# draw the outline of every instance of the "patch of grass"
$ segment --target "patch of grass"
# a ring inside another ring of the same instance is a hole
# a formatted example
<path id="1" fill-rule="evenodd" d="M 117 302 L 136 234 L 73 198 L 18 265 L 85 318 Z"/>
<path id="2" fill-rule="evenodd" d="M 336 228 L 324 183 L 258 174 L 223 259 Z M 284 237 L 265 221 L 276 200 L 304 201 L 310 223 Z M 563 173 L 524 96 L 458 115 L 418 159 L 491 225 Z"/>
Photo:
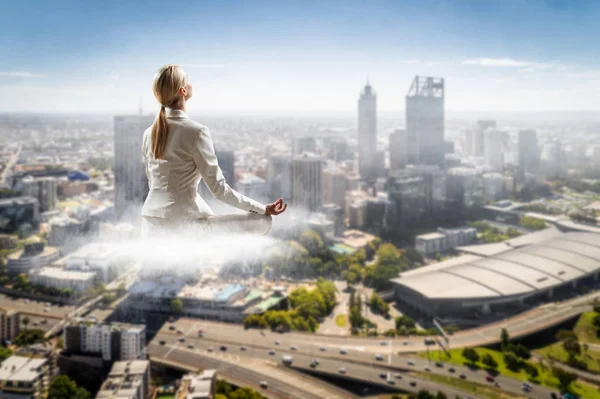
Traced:
<path id="1" fill-rule="evenodd" d="M 342 314 L 336 316 L 335 322 L 337 326 L 343 328 L 347 327 L 347 325 L 346 316 Z"/>
<path id="2" fill-rule="evenodd" d="M 497 372 L 505 376 L 524 381 L 528 381 L 529 377 L 525 371 L 515 372 L 507 369 L 504 363 L 502 352 L 497 351 L 485 348 L 475 348 L 481 359 L 485 354 L 489 354 L 495 359 L 498 364 Z M 464 366 L 473 367 L 461 355 L 463 349 L 452 349 L 450 352 L 451 357 L 449 358 L 444 351 L 430 351 L 430 358 L 435 361 L 439 360 L 443 362 Z M 574 393 L 586 399 L 600 399 L 600 391 L 595 386 L 578 381 L 572 385 Z M 557 390 L 558 382 L 547 365 L 543 365 L 537 364 L 539 376 L 535 383 Z M 480 363 L 473 365 L 481 370 L 485 367 Z M 420 352 L 419 356 L 427 358 L 427 352 Z M 529 363 L 536 364 L 533 360 Z"/>
<path id="3" fill-rule="evenodd" d="M 497 388 L 473 382 L 445 376 L 428 373 L 419 373 L 419 377 L 423 379 L 427 379 L 438 383 L 456 388 L 469 393 L 476 394 L 478 397 L 490 399 L 526 399 L 526 396 L 516 394 L 503 391 L 501 388 Z"/>
<path id="4" fill-rule="evenodd" d="M 553 344 L 540 349 L 535 351 L 538 354 L 563 363 L 567 363 L 569 358 L 568 354 L 565 350 L 561 342 L 557 342 Z M 600 352 L 591 349 L 577 357 L 585 362 L 590 372 L 600 373 Z"/>
<path id="5" fill-rule="evenodd" d="M 593 325 L 592 321 L 595 315 L 595 312 L 586 312 L 581 315 L 575 326 L 573 330 L 577 335 L 581 342 L 594 343 L 600 343 L 600 339 L 597 334 L 596 329 Z"/>

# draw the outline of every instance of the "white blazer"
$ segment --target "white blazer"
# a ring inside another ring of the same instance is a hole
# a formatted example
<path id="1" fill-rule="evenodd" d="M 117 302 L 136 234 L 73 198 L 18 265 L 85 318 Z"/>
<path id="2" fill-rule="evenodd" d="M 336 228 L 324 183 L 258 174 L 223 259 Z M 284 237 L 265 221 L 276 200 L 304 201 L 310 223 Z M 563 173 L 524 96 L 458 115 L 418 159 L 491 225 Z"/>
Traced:
<path id="1" fill-rule="evenodd" d="M 207 186 L 216 198 L 238 209 L 258 214 L 265 214 L 265 205 L 244 196 L 233 189 L 228 185 L 220 168 L 215 154 L 213 142 L 208 128 L 191 120 L 183 110 L 166 108 L 169 131 L 164 155 L 164 159 L 155 159 L 152 152 L 151 139 L 151 127 L 144 132 L 142 143 L 142 158 L 144 163 L 149 186 L 149 192 L 142 209 L 142 216 L 166 218 L 176 221 L 200 219 L 215 215 L 213 211 L 198 193 L 198 185 L 201 179 L 205 180 Z"/>

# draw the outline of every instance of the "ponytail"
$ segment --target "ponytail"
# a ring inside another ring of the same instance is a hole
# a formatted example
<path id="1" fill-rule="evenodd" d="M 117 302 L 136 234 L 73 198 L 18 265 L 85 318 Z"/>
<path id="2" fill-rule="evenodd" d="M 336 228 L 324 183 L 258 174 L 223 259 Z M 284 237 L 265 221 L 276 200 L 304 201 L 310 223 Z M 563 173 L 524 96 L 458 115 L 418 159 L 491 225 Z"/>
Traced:
<path id="1" fill-rule="evenodd" d="M 152 151 L 155 159 L 163 159 L 168 136 L 168 128 L 167 119 L 165 113 L 165 107 L 161 105 L 161 108 L 152 126 L 152 132 L 151 139 Z"/>

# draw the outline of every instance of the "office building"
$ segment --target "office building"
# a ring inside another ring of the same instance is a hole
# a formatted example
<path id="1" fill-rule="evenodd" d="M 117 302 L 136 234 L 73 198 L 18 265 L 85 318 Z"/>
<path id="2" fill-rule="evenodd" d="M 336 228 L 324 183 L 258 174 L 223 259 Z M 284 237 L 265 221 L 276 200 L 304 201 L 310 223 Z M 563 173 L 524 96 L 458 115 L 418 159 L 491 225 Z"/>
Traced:
<path id="1" fill-rule="evenodd" d="M 20 313 L 16 311 L 12 310 L 0 309 L 0 340 L 5 341 L 11 341 L 15 339 L 18 334 L 20 330 Z"/>
<path id="2" fill-rule="evenodd" d="M 29 271 L 29 280 L 32 284 L 57 289 L 70 289 L 75 292 L 85 292 L 92 288 L 95 284 L 97 272 L 70 271 L 59 267 L 42 267 Z"/>
<path id="3" fill-rule="evenodd" d="M 563 169 L 564 165 L 564 155 L 562 145 L 560 141 L 556 139 L 546 145 L 545 152 L 545 170 L 549 175 L 554 176 L 559 176 L 564 173 Z"/>
<path id="4" fill-rule="evenodd" d="M 317 149 L 316 144 L 316 138 L 309 136 L 303 136 L 299 137 L 292 138 L 292 155 L 299 155 L 305 152 L 316 153 Z"/>
<path id="5" fill-rule="evenodd" d="M 322 179 L 322 204 L 334 204 L 340 207 L 344 207 L 345 195 L 347 188 L 346 176 L 344 172 L 336 168 L 332 168 L 328 169 L 324 169 Z"/>
<path id="6" fill-rule="evenodd" d="M 107 283 L 113 280 L 119 276 L 127 263 L 132 260 L 115 246 L 107 243 L 89 243 L 66 257 L 66 269 L 70 271 L 95 272 L 100 281 Z"/>
<path id="7" fill-rule="evenodd" d="M 19 250 L 8 255 L 6 259 L 7 273 L 14 276 L 22 273 L 26 273 L 33 269 L 48 265 L 59 259 L 61 253 L 57 247 L 47 246 L 43 242 L 37 238 L 32 238 L 24 245 L 23 249 Z"/>
<path id="8" fill-rule="evenodd" d="M 505 180 L 504 176 L 499 173 L 486 173 L 482 175 L 483 183 L 483 190 L 484 200 L 489 201 L 497 201 L 503 199 L 505 196 Z"/>
<path id="9" fill-rule="evenodd" d="M 217 370 L 204 370 L 197 374 L 190 373 L 183 376 L 179 387 L 175 395 L 175 399 L 210 399 L 214 398 L 216 394 L 217 376 Z"/>
<path id="10" fill-rule="evenodd" d="M 390 164 L 390 170 L 396 170 L 405 168 L 407 161 L 408 154 L 407 153 L 407 137 L 406 130 L 396 129 L 390 136 L 389 144 Z"/>
<path id="11" fill-rule="evenodd" d="M 3 361 L 0 367 L 0 398 L 13 399 L 41 399 L 47 397 L 47 391 L 50 385 L 51 373 L 50 363 L 48 359 L 44 358 L 37 358 L 18 356 L 12 356 Z"/>
<path id="12" fill-rule="evenodd" d="M 374 181 L 377 177 L 377 171 L 375 166 L 377 145 L 377 97 L 368 81 L 362 92 L 358 101 L 358 138 L 359 174 L 362 180 L 367 181 Z"/>
<path id="13" fill-rule="evenodd" d="M 321 205 L 322 193 L 322 158 L 316 155 L 308 153 L 295 156 L 293 160 L 292 169 L 292 202 L 294 205 L 309 211 L 316 211 Z"/>
<path id="14" fill-rule="evenodd" d="M 82 322 L 72 325 L 68 325 L 63 332 L 63 339 L 65 350 L 74 354 L 87 354 L 100 355 L 104 361 L 130 360 L 146 359 L 145 338 L 145 325 L 122 324 L 118 323 L 110 324 L 87 324 Z"/>
<path id="15" fill-rule="evenodd" d="M 484 155 L 486 164 L 497 171 L 502 171 L 504 166 L 504 149 L 505 133 L 501 131 L 493 129 L 489 129 L 485 131 L 484 140 Z"/>
<path id="16" fill-rule="evenodd" d="M 324 204 L 319 211 L 326 215 L 328 220 L 333 221 L 334 235 L 339 237 L 343 232 L 345 228 L 344 222 L 345 224 L 344 208 L 332 203 Z M 345 197 L 344 200 L 345 203 Z"/>
<path id="17" fill-rule="evenodd" d="M 53 177 L 49 177 L 35 178 L 31 176 L 26 176 L 21 180 L 22 188 L 22 194 L 25 196 L 29 196 L 37 199 L 39 206 L 39 212 L 45 212 L 54 210 L 56 208 L 57 200 L 57 180 Z"/>
<path id="18" fill-rule="evenodd" d="M 289 155 L 276 155 L 270 157 L 268 163 L 267 177 L 270 188 L 270 194 L 272 198 L 283 198 L 287 200 L 291 199 L 292 161 L 292 157 Z"/>
<path id="19" fill-rule="evenodd" d="M 240 193 L 253 199 L 260 200 L 268 198 L 268 194 L 270 189 L 269 183 L 263 179 L 258 177 L 251 173 L 247 173 L 238 181 L 237 185 L 237 189 Z"/>
<path id="20" fill-rule="evenodd" d="M 349 149 L 348 142 L 343 138 L 332 138 L 329 143 L 329 158 L 335 161 L 335 162 L 339 162 L 347 160 L 352 159 L 352 154 Z"/>
<path id="21" fill-rule="evenodd" d="M 442 253 L 463 245 L 467 245 L 477 238 L 477 229 L 469 227 L 463 227 L 465 228 L 444 229 L 439 227 L 437 232 L 420 235 L 416 236 L 415 241 L 415 249 L 423 255 L 426 256 L 432 256 L 438 253 Z"/>
<path id="22" fill-rule="evenodd" d="M 144 131 L 153 124 L 154 115 L 136 115 L 114 116 L 114 145 L 115 157 L 114 161 L 115 211 L 117 218 L 128 217 L 139 213 L 148 191 L 148 184 L 141 154 L 141 148 Z"/>
<path id="23" fill-rule="evenodd" d="M 466 136 L 466 141 L 467 155 L 478 157 L 483 157 L 485 154 L 485 135 L 487 130 L 491 129 L 496 127 L 496 121 L 492 120 L 478 120 L 477 123 L 477 129 L 467 131 Z"/>
<path id="24" fill-rule="evenodd" d="M 26 196 L 0 199 L 0 233 L 7 233 L 11 234 L 17 232 L 19 228 L 27 225 L 34 229 L 39 225 L 39 204 L 37 198 Z"/>
<path id="25" fill-rule="evenodd" d="M 443 78 L 426 77 L 416 76 L 413 81 L 406 96 L 406 124 L 407 146 L 407 163 L 414 164 L 433 164 L 442 165 L 444 161 L 444 156 L 446 149 L 446 145 L 444 137 L 444 102 L 445 94 Z"/>
<path id="26" fill-rule="evenodd" d="M 150 361 L 146 360 L 129 360 L 115 362 L 106 380 L 105 380 L 96 396 L 96 399 L 146 399 L 150 389 Z"/>
<path id="27" fill-rule="evenodd" d="M 520 130 L 519 133 L 518 144 L 519 168 L 522 175 L 536 175 L 539 169 L 540 153 L 538 145 L 537 134 L 535 130 Z"/>
<path id="28" fill-rule="evenodd" d="M 465 167 L 456 167 L 448 170 L 446 181 L 446 195 L 449 202 L 450 209 L 458 212 L 464 207 L 470 208 L 471 207 L 482 205 L 483 201 L 483 182 L 480 174 L 477 170 Z"/>

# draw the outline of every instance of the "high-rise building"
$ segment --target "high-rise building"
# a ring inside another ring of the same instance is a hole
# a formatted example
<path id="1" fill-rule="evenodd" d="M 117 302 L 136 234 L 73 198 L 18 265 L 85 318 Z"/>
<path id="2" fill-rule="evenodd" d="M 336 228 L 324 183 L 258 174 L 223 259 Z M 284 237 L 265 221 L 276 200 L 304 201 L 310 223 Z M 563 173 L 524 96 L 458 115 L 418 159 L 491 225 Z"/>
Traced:
<path id="1" fill-rule="evenodd" d="M 13 310 L 0 309 L 0 339 L 3 341 L 11 341 L 15 339 L 18 334 L 20 330 L 20 313 Z"/>
<path id="2" fill-rule="evenodd" d="M 37 199 L 39 204 L 39 211 L 44 212 L 51 211 L 55 209 L 57 201 L 57 182 L 56 178 L 52 177 L 35 178 L 31 176 L 25 176 L 21 182 L 23 195 L 33 197 Z"/>
<path id="3" fill-rule="evenodd" d="M 504 176 L 499 173 L 487 173 L 482 175 L 483 183 L 483 193 L 485 201 L 496 201 L 504 198 L 504 193 L 505 181 Z"/>
<path id="4" fill-rule="evenodd" d="M 16 197 L 0 199 L 0 233 L 15 233 L 20 228 L 27 225 L 35 229 L 39 226 L 39 204 L 36 198 L 28 196 L 22 196 L 20 197 Z"/>
<path id="5" fill-rule="evenodd" d="M 495 170 L 501 171 L 504 166 L 504 149 L 505 133 L 501 131 L 493 129 L 489 129 L 485 131 L 484 140 L 484 155 L 486 164 L 493 168 Z"/>
<path id="6" fill-rule="evenodd" d="M 98 324 L 88 325 L 84 323 L 79 324 L 66 326 L 63 332 L 63 340 L 65 349 L 69 352 L 74 353 L 100 354 L 103 360 L 108 361 L 146 359 L 145 338 L 145 325 L 121 324 Z"/>
<path id="7" fill-rule="evenodd" d="M 291 200 L 291 184 L 292 176 L 291 172 L 292 168 L 292 157 L 289 155 L 274 155 L 269 158 L 267 174 L 270 187 L 270 194 L 272 198 L 277 198 L 281 197 L 287 200 Z"/>
<path id="8" fill-rule="evenodd" d="M 390 136 L 389 144 L 390 162 L 390 170 L 396 170 L 405 168 L 407 161 L 407 137 L 406 130 L 396 129 Z"/>
<path id="9" fill-rule="evenodd" d="M 96 396 L 96 399 L 111 399 L 115 398 L 124 399 L 146 399 L 150 389 L 150 361 L 146 360 L 131 360 L 115 362 L 106 380 L 105 380 Z"/>
<path id="10" fill-rule="evenodd" d="M 426 77 L 416 76 L 413 81 L 406 96 L 406 123 L 407 145 L 407 162 L 411 164 L 433 164 L 442 165 L 444 161 L 444 156 L 446 149 L 446 144 L 444 138 L 444 100 L 445 94 L 443 78 Z"/>
<path id="11" fill-rule="evenodd" d="M 538 172 L 540 157 L 540 153 L 538 145 L 537 134 L 535 130 L 519 130 L 519 137 L 518 149 L 519 155 L 519 167 L 521 174 L 526 175 L 524 174 L 534 175 Z"/>
<path id="12" fill-rule="evenodd" d="M 269 190 L 269 186 L 268 182 L 252 173 L 246 173 L 238 182 L 238 191 L 242 194 L 250 198 L 258 200 L 262 200 L 268 198 Z"/>
<path id="13" fill-rule="evenodd" d="M 126 115 L 114 117 L 114 136 L 115 158 L 114 162 L 115 190 L 115 212 L 118 219 L 130 215 L 138 214 L 148 192 L 148 185 L 141 154 L 141 149 L 143 134 L 146 129 L 152 125 L 154 116 L 149 115 Z"/>
<path id="14" fill-rule="evenodd" d="M 309 152 L 313 153 L 316 152 L 316 138 L 309 136 L 303 136 L 299 137 L 292 138 L 292 151 L 293 155 L 299 155 L 305 152 Z"/>
<path id="15" fill-rule="evenodd" d="M 322 183 L 322 204 L 335 204 L 340 207 L 343 207 L 345 202 L 345 193 L 347 189 L 346 176 L 344 172 L 338 169 L 332 168 L 323 170 Z"/>
<path id="16" fill-rule="evenodd" d="M 358 131 L 359 173 L 362 180 L 371 181 L 377 179 L 377 172 L 375 166 L 375 161 L 377 145 L 377 97 L 368 81 L 362 92 L 358 101 Z"/>
<path id="17" fill-rule="evenodd" d="M 322 158 L 316 155 L 308 153 L 305 153 L 294 157 L 292 167 L 292 203 L 309 211 L 316 211 L 321 205 L 322 193 L 321 195 L 322 185 L 321 181 L 322 177 Z"/>

